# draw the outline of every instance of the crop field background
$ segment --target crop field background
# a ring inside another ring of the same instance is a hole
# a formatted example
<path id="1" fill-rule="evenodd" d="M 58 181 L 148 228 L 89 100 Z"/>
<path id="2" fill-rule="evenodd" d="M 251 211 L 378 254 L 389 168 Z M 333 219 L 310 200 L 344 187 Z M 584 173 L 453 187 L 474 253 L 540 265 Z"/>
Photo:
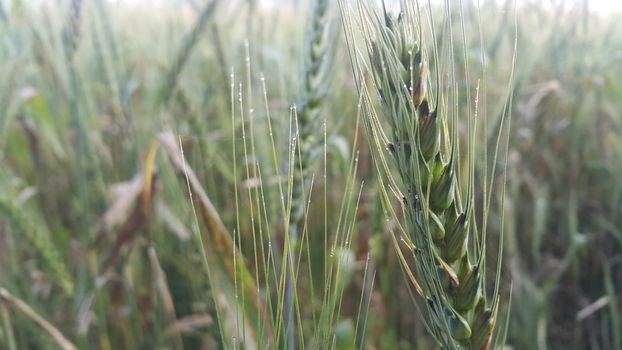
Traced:
<path id="1" fill-rule="evenodd" d="M 386 1 L 338 0 L 259 1 L 255 0 L 163 0 L 159 1 L 57 0 L 0 0 L 0 349 L 540 349 L 622 349 L 622 12 L 595 11 L 590 1 L 400 1 Z M 417 161 L 428 158 L 423 140 L 426 124 L 395 123 L 396 108 L 425 118 L 434 101 L 440 127 L 433 135 L 431 180 L 418 189 L 390 175 L 428 168 Z M 455 169 L 450 188 L 452 208 L 472 222 L 459 242 L 460 258 L 448 259 L 452 240 L 433 236 L 428 225 L 441 221 L 442 235 L 450 235 L 448 205 L 432 214 L 438 196 L 435 187 L 450 169 Z M 381 33 L 397 33 L 399 25 L 415 18 L 421 21 L 414 48 L 402 49 L 403 84 L 380 79 L 391 72 L 377 53 L 410 44 L 407 37 L 395 46 L 381 46 Z M 483 271 L 463 309 L 458 306 L 472 271 Z M 407 90 L 408 103 L 393 108 L 385 101 Z M 410 130 L 411 143 L 395 139 L 400 127 Z M 428 241 L 434 264 L 422 269 L 426 247 Z M 423 227 L 409 209 L 426 213 Z M 457 318 L 467 323 L 468 334 L 452 323 Z M 398 15 L 400 8 L 410 8 L 417 16 Z M 374 36 L 365 30 L 382 23 Z"/>

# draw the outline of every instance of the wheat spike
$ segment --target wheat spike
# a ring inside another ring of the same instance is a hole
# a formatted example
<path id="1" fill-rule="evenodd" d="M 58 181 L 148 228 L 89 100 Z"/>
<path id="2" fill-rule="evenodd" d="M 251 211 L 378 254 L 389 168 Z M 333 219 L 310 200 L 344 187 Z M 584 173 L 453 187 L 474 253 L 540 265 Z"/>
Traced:
<path id="1" fill-rule="evenodd" d="M 432 95 L 428 92 L 428 77 L 427 58 L 417 34 L 413 12 L 396 16 L 388 14 L 385 9 L 383 19 L 368 11 L 370 23 L 367 39 L 368 54 L 373 80 L 377 89 L 383 116 L 391 126 L 392 140 L 387 146 L 388 157 L 393 159 L 396 171 L 388 176 L 395 176 L 396 192 L 402 193 L 402 205 L 404 212 L 406 233 L 414 244 L 415 275 L 421 283 L 423 296 L 426 300 L 431 332 L 443 349 L 487 349 L 495 323 L 495 314 L 489 305 L 483 290 L 483 273 L 484 253 L 473 253 L 469 257 L 469 237 L 474 234 L 472 204 L 474 200 L 472 190 L 463 199 L 459 195 L 464 184 L 458 180 L 459 162 L 456 150 L 459 141 L 453 124 L 448 121 L 438 92 Z"/>
<path id="2" fill-rule="evenodd" d="M 297 144 L 298 150 L 295 155 L 290 161 L 294 162 L 292 178 L 291 211 L 289 218 L 289 227 L 290 247 L 295 247 L 298 237 L 298 228 L 304 220 L 305 196 L 309 189 L 312 169 L 315 162 L 322 153 L 322 138 L 320 133 L 322 122 L 321 114 L 323 101 L 328 93 L 330 84 L 329 74 L 333 62 L 336 38 L 336 29 L 335 22 L 331 19 L 330 2 L 326 0 L 312 1 L 304 51 L 304 70 L 301 79 L 301 90 L 296 112 L 297 121 L 294 129 L 290 131 L 292 143 Z M 294 290 L 291 266 L 287 266 L 285 313 L 285 327 L 287 331 L 287 349 L 295 348 L 293 304 Z M 292 249 L 289 261 L 294 262 L 296 258 Z"/>

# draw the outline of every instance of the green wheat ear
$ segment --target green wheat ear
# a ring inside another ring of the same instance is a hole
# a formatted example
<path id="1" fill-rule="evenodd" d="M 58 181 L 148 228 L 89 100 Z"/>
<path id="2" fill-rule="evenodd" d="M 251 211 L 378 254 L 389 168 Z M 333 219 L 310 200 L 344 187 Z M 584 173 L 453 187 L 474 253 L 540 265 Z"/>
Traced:
<path id="1" fill-rule="evenodd" d="M 47 230 L 43 224 L 37 224 L 37 220 L 32 220 L 37 217 L 36 213 L 23 206 L 19 206 L 15 202 L 0 195 L 0 217 L 17 233 L 27 238 L 32 244 L 35 249 L 41 256 L 47 265 L 47 269 L 51 271 L 55 276 L 61 288 L 69 295 L 73 294 L 74 284 L 58 251 L 54 245 Z"/>
<path id="2" fill-rule="evenodd" d="M 303 72 L 301 78 L 301 89 L 296 112 L 296 126 L 291 132 L 292 144 L 297 144 L 297 150 L 294 158 L 290 160 L 294 162 L 291 184 L 291 211 L 289 216 L 288 231 L 291 247 L 295 247 L 298 239 L 298 230 L 304 220 L 306 200 L 305 195 L 309 190 L 312 170 L 318 158 L 323 154 L 322 115 L 324 101 L 330 89 L 330 73 L 334 59 L 335 44 L 337 40 L 336 23 L 333 19 L 329 0 L 316 0 L 311 2 L 311 8 L 305 40 Z M 293 306 L 294 288 L 290 268 L 286 267 L 288 269 L 285 306 L 286 310 L 285 326 L 288 330 L 287 349 L 293 349 L 295 343 L 293 327 L 288 326 L 293 322 Z M 295 257 L 292 252 L 290 260 L 295 261 Z"/>
<path id="3" fill-rule="evenodd" d="M 305 201 L 304 194 L 307 190 L 313 165 L 322 154 L 323 150 L 323 140 L 322 127 L 323 123 L 322 112 L 325 100 L 330 90 L 331 79 L 330 74 L 334 59 L 335 44 L 337 40 L 337 28 L 336 23 L 331 17 L 331 8 L 329 0 L 315 0 L 312 4 L 304 50 L 304 66 L 301 78 L 301 89 L 297 109 L 297 129 L 292 132 L 297 135 L 297 140 L 299 147 L 297 154 L 298 157 L 294 171 L 292 202 L 292 214 L 290 218 L 290 222 L 299 224 L 303 218 Z"/>
<path id="4" fill-rule="evenodd" d="M 360 21 L 366 42 L 368 65 L 354 58 L 367 117 L 366 128 L 379 174 L 387 178 L 390 189 L 399 197 L 404 214 L 403 237 L 411 248 L 416 289 L 424 300 L 426 325 L 432 335 L 443 349 L 485 349 L 489 347 L 496 322 L 498 299 L 496 292 L 490 299 L 485 293 L 485 244 L 482 234 L 478 232 L 474 212 L 473 167 L 460 168 L 460 162 L 474 159 L 472 145 L 474 133 L 469 132 L 469 153 L 466 159 L 460 159 L 457 115 L 449 111 L 446 94 L 439 80 L 434 94 L 429 94 L 428 59 L 422 43 L 420 10 L 414 1 L 402 1 L 403 12 L 396 16 L 385 12 L 380 17 L 369 6 L 359 2 Z M 364 71 L 370 71 L 381 108 L 380 114 L 376 112 L 362 76 Z M 351 42 L 355 42 L 351 19 L 344 17 Z M 390 131 L 386 134 L 383 125 L 390 125 Z M 384 204 L 390 206 L 390 200 L 385 195 Z M 494 280 L 497 284 L 500 276 L 498 272 Z"/>
<path id="5" fill-rule="evenodd" d="M 455 138 L 447 139 L 450 149 L 441 151 L 442 127 L 448 125 L 447 118 L 437 103 L 434 109 L 426 90 L 426 58 L 412 32 L 408 31 L 403 17 L 393 18 L 385 13 L 385 24 L 379 23 L 377 39 L 371 43 L 370 60 L 385 117 L 389 119 L 393 129 L 394 141 L 389 148 L 397 166 L 397 172 L 402 184 L 401 192 L 414 194 L 403 199 L 403 207 L 406 213 L 406 228 L 410 238 L 422 254 L 415 254 L 417 277 L 422 281 L 423 293 L 427 299 L 433 328 L 445 345 L 481 349 L 488 346 L 494 320 L 483 293 L 483 276 L 480 268 L 484 258 L 483 254 L 476 258 L 476 263 L 471 262 L 467 253 L 471 222 L 470 203 L 474 201 L 472 192 L 464 199 L 468 205 L 465 210 L 458 194 L 463 184 L 457 179 L 458 165 L 454 151 L 459 140 Z M 435 101 L 441 100 L 437 94 Z"/>

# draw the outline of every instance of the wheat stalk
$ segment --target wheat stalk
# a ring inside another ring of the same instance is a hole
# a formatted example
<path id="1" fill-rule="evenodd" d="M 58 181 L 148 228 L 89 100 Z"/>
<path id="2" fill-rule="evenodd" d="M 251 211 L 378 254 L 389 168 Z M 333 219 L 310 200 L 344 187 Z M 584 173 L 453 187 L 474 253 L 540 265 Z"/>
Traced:
<path id="1" fill-rule="evenodd" d="M 70 60 L 72 59 L 76 50 L 78 46 L 81 34 L 81 30 L 80 26 L 81 22 L 83 4 L 82 0 L 71 0 L 69 10 L 69 15 L 67 21 L 66 26 L 63 32 L 65 43 L 66 56 Z"/>
<path id="2" fill-rule="evenodd" d="M 60 330 L 59 330 L 22 300 L 16 297 L 3 287 L 0 287 L 0 302 L 5 303 L 20 312 L 33 321 L 42 329 L 52 337 L 57 345 L 63 350 L 75 350 L 78 348 L 62 334 Z"/>
<path id="3" fill-rule="evenodd" d="M 200 13 L 192 29 L 186 36 L 171 66 L 172 67 L 167 73 L 165 77 L 161 92 L 161 102 L 165 104 L 173 97 L 178 80 L 193 50 L 199 41 L 202 33 L 216 11 L 219 0 L 213 0 L 204 6 L 203 10 Z"/>

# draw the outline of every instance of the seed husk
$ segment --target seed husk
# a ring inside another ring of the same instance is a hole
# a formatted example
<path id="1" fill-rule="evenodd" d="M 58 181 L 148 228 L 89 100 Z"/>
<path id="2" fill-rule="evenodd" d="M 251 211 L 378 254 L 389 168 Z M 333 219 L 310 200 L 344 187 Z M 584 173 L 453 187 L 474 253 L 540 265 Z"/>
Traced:
<path id="1" fill-rule="evenodd" d="M 443 224 L 441 220 L 437 215 L 430 211 L 429 210 L 430 220 L 430 232 L 433 240 L 436 241 L 440 241 L 444 239 L 445 235 L 445 229 Z"/>
<path id="2" fill-rule="evenodd" d="M 478 265 L 476 265 L 469 269 L 464 278 L 460 280 L 460 286 L 455 290 L 454 297 L 454 306 L 458 311 L 463 312 L 473 309 L 476 305 L 482 295 L 482 275 Z"/>
<path id="3" fill-rule="evenodd" d="M 467 243 L 468 243 L 467 239 L 469 228 L 468 221 L 465 213 L 461 213 L 456 219 L 445 228 L 446 235 L 445 236 L 445 246 L 443 252 L 443 257 L 448 263 L 452 263 L 463 257 L 466 253 Z"/>
<path id="4" fill-rule="evenodd" d="M 485 299 L 481 297 L 475 309 L 472 323 L 472 328 L 473 332 L 471 340 L 471 349 L 478 350 L 487 350 L 489 346 L 492 337 L 492 333 L 495 325 L 495 320 L 493 312 L 490 308 L 486 307 Z"/>
<path id="5" fill-rule="evenodd" d="M 444 168 L 439 180 L 432 183 L 430 198 L 430 205 L 433 210 L 437 212 L 441 212 L 449 208 L 454 199 L 456 183 L 456 177 L 450 163 Z"/>

